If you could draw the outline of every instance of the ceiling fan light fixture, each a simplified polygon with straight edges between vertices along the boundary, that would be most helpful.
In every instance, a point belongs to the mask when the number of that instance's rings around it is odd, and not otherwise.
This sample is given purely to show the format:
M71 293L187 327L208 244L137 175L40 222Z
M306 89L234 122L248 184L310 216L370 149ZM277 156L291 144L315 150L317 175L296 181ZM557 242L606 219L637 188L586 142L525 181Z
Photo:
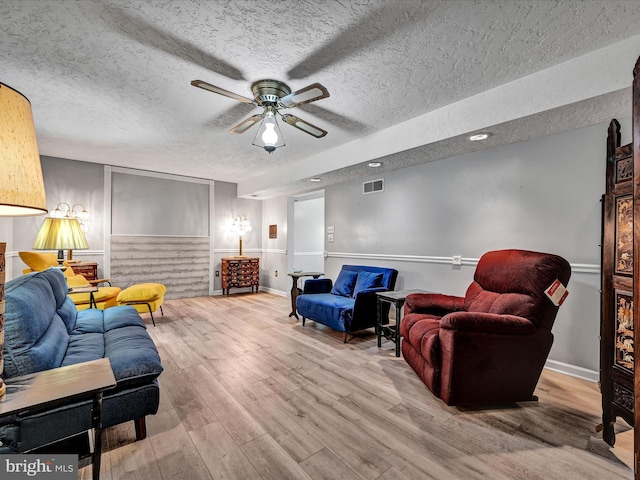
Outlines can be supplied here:
M191 81L192 85L241 102L264 108L263 113L254 115L244 120L230 130L231 134L241 134L260 121L259 130L252 143L270 153L285 145L275 114L280 114L283 122L288 124L316 138L321 138L327 135L327 131L293 115L280 113L280 109L287 109L329 97L329 93L323 85L315 83L294 92L284 83L277 80L263 79L252 83L251 88L254 96L253 100L200 80Z
M285 146L285 143L281 132L277 122L276 113L276 108L271 105L266 105L260 126L252 144L261 148L271 154L278 148Z

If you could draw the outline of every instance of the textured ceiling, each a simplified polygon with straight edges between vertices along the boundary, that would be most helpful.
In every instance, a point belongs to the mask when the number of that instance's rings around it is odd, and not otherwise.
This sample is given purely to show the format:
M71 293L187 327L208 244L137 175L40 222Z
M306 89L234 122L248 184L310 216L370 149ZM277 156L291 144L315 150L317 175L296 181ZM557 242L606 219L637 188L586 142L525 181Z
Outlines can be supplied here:
M640 7L637 1L446 1L306 0L154 1L0 0L0 81L24 93L32 103L41 155L52 156L239 183L239 194L261 198L310 190L308 176L320 176L324 185L370 174L365 160L382 157L384 171L586 125L630 114L629 86L635 57L640 54ZM250 83L263 77L285 81L294 91L317 81L329 89L330 97L290 111L330 133L319 140L287 125L280 125L287 145L271 155L251 145L255 130L236 136L227 132L245 118L261 110L189 85L196 78L251 98ZM469 119L470 130L489 129L495 134L484 146L466 142L463 125ZM607 77L611 53L624 50L623 81ZM410 125L440 133L390 145L389 136L412 136ZM563 101L552 82L540 89L546 78L562 78L565 74ZM480 118L473 108L484 97L494 99ZM503 90L517 96L518 101L496 101Z

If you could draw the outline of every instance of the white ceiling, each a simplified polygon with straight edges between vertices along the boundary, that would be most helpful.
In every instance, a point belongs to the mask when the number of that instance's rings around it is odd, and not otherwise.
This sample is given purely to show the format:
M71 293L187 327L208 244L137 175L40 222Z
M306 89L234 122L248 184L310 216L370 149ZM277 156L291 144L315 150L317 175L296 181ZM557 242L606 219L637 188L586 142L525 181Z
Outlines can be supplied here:
M382 159L384 171L448 157L630 115L632 70L640 49L640 5L639 1L542 0L511 1L253 0L168 0L146 1L116 0L0 0L0 81L22 92L32 103L41 155L51 156L238 183L238 195L261 198L301 192L358 176L372 175L366 164L370 159ZM294 109L290 112L330 132L319 140L285 124L280 124L287 145L270 155L251 144L256 127L242 135L231 135L227 131L259 109L189 85L196 78L251 98L250 83L263 77L285 81L294 91L318 81L329 90L331 97ZM495 135L482 144L467 142L467 133L488 129ZM309 176L322 177L322 184L310 184Z

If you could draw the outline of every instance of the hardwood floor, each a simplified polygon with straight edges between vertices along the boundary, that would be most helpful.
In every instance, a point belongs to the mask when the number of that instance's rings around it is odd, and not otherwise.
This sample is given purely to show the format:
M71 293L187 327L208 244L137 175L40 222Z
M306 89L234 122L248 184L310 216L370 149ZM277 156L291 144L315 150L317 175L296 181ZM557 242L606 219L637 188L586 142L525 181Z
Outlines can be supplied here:
M135 443L133 421L104 431L101 479L107 480L126 479L272 479L416 480L421 479L561 480L574 479L632 479L633 431L627 426L619 423L616 448L610 448L594 430L600 419L600 396L597 385L545 370L536 392L540 401L488 409L462 409L449 407L433 397L402 358L396 358L390 341L378 350L373 332L363 332L344 345L341 334L310 321L305 326L289 316L290 300L264 292L166 301L163 316L156 316L156 327L143 315L161 355L165 370L160 377L161 399L158 415L147 417L148 438ZM81 478L91 478L90 466L81 470Z

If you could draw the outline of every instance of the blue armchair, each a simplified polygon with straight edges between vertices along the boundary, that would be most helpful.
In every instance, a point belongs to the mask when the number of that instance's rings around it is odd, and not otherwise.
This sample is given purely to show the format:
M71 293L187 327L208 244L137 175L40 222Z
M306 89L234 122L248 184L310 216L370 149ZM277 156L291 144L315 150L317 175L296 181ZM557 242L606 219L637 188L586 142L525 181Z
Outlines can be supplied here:
M306 319L312 320L344 333L343 340L346 344L348 333L368 328L375 327L377 315L377 300L375 292L394 290L398 272L394 269L368 266L344 265L341 270L334 284L330 278L309 279L305 282L303 293L296 300L296 310L302 317L302 323L304 327ZM389 304L384 303L382 307L383 323L388 322Z

